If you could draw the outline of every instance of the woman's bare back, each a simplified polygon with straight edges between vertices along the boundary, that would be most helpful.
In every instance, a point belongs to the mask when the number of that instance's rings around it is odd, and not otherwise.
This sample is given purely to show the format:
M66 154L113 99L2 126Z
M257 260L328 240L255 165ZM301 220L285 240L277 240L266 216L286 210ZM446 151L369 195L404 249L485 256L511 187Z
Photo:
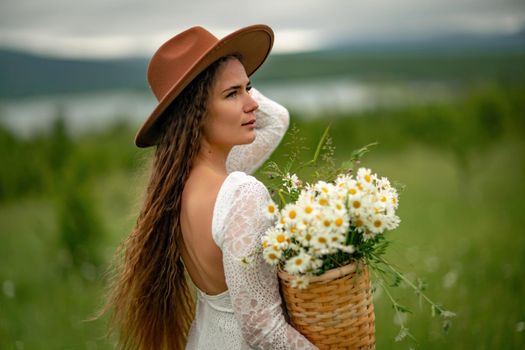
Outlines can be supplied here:
M195 167L191 172L185 185L181 200L181 211L180 215L181 227L184 244L181 248L181 254L187 271L195 285L206 294L215 295L225 291L227 287L225 280L222 258L222 252L213 239L211 230L213 213L216 198L222 184L227 176L204 167Z

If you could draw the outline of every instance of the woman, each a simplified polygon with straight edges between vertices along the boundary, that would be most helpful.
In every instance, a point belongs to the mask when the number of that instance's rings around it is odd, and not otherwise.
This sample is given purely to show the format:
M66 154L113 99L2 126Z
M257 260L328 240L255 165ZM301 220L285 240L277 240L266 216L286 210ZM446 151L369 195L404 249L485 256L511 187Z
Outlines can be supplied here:
M219 41L202 27L194 27L167 41L153 56L148 69L148 79L159 103L137 134L135 142L138 147L156 146L153 167L144 203L134 231L124 243L124 262L107 304L113 309L111 324L120 331L120 343L126 349L268 349L316 349L313 345L286 322L283 314L275 271L261 257L260 237L272 223L264 214L264 207L270 197L263 184L247 173L251 173L266 160L282 138L289 122L287 110L252 89L248 77L264 62L273 45L273 32L268 26L255 25L238 30ZM189 275L197 290L196 310L185 273Z

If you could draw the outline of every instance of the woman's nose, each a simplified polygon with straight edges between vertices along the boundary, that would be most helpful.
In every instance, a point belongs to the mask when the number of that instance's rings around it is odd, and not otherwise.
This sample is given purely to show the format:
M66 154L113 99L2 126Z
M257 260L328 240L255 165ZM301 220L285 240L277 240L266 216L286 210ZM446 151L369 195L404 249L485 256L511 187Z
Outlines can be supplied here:
M257 103L250 94L247 94L247 98L244 110L246 114L247 113L251 113L255 112L258 108L259 107Z

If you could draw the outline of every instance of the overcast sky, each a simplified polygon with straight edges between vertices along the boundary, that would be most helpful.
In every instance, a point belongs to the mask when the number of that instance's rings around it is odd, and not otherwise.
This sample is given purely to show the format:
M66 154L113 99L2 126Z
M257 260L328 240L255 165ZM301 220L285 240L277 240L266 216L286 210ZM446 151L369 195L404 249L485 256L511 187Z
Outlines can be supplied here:
M181 31L195 25L202 25L219 38L237 29L250 24L263 23L270 25L276 33L274 52L297 51L319 48L337 41L362 42L377 40L421 38L437 35L461 32L485 34L513 33L525 28L525 0L290 0L264 0L260 1L214 0L167 1L163 0L0 0L0 47L19 48L45 54L74 57L117 57L131 55L150 56L161 43Z

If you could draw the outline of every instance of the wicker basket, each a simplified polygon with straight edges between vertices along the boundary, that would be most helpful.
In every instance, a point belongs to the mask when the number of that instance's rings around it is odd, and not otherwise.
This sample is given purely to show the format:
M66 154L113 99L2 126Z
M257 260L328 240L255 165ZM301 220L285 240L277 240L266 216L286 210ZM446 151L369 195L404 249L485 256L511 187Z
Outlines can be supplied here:
M279 268L278 274L283 295L291 324L321 350L328 349L375 349L375 321L371 285L366 264L353 263L327 272L319 276L311 276L309 286L304 289L291 288L290 282L294 277Z

